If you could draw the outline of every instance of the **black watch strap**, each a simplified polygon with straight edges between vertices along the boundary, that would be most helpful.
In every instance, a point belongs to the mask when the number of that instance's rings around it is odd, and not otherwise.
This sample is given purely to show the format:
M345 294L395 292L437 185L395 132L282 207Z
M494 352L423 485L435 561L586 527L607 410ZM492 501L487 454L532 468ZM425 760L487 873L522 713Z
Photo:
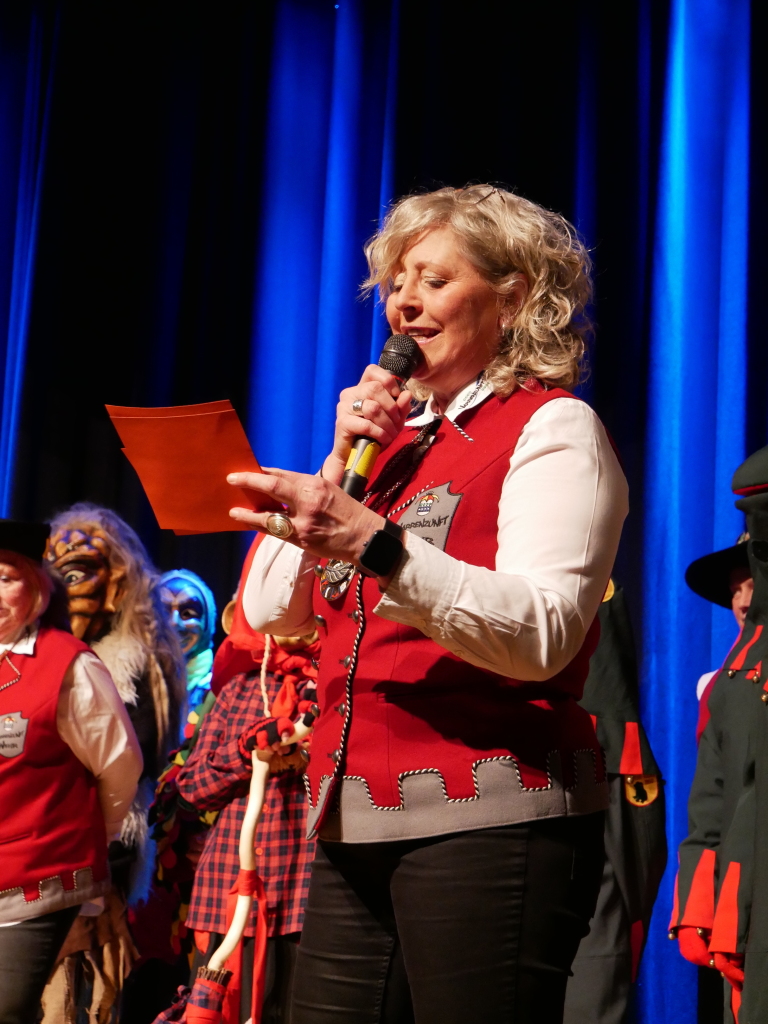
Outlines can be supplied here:
M374 576L387 576L396 565L402 554L404 545L403 540L403 529L397 524L385 518L382 528L374 532L365 545L359 559L359 566L365 575Z
M382 529L385 532L398 539L402 546L403 542L403 538L404 530L400 525L386 518L385 517Z

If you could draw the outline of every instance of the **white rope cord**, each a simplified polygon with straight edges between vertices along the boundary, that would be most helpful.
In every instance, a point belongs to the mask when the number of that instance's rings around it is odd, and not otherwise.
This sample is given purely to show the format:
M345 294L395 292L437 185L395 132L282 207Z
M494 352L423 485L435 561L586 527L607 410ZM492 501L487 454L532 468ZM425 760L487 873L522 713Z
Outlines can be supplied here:
M262 660L260 674L260 685L263 702L263 711L264 717L270 717L270 707L268 693L266 685L266 678L271 647L272 637L268 633L265 637L265 648Z

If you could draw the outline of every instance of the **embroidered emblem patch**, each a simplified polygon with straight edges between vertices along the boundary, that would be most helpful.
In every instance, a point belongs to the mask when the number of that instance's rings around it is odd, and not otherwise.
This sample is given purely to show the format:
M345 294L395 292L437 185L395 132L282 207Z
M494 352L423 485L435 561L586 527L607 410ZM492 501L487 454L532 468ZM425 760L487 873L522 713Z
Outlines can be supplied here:
M428 542L444 551L449 530L459 503L463 495L450 493L450 481L435 488L431 488L415 497L398 521L398 525L407 530L411 530Z
M415 513L419 516L425 516L431 513L432 507L435 502L439 502L439 496L433 492L431 492L419 498L419 503Z
M0 714L0 755L9 758L17 756L23 751L28 727L28 719L22 717L21 712Z
M626 775L624 779L625 798L632 806L645 807L650 805L657 799L659 791L658 777L654 775Z

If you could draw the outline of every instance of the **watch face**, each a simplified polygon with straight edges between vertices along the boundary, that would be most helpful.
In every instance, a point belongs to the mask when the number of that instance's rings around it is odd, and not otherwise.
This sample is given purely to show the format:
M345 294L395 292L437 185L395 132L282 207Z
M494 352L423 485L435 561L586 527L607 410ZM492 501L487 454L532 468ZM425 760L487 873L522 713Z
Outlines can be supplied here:
M360 565L368 573L378 576L386 576L392 571L403 551L403 545L401 540L381 530L375 532L367 543L360 557Z

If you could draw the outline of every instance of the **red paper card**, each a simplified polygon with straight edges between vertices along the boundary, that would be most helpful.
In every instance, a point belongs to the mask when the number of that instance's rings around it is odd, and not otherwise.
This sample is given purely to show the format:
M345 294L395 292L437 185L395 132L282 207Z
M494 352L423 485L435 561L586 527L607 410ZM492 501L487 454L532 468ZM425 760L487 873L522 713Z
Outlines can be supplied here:
M173 530L178 535L252 529L248 525L239 523L229 517L229 508L238 506L257 511L283 507L269 499L258 502L255 494L227 485L226 478L230 472L262 472L236 413L229 400L188 406L148 408L105 406L123 444L123 451L137 472L161 528Z

